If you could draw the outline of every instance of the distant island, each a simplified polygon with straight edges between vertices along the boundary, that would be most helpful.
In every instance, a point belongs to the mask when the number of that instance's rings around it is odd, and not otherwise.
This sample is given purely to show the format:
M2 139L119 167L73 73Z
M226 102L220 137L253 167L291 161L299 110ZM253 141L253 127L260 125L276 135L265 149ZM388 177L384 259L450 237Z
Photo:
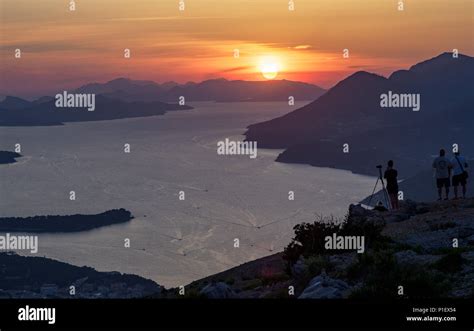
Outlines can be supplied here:
M296 101L315 100L327 91L318 86L302 82L283 80L259 81L250 81L218 79L207 80L199 83L189 82L185 84L170 82L161 84L150 81L133 80L126 78L119 78L103 83L95 83L87 84L69 92L75 94L95 94L95 104L94 111L88 111L84 108L57 108L53 96L43 96L33 101L29 101L15 96L8 96L0 102L0 126L45 126L62 125L68 122L97 121L162 115L169 111L193 109L187 103L195 101L236 102L269 101L288 101L290 96ZM184 101L186 105L180 105L179 101Z
M18 162L14 159L21 157L22 155L18 153L14 152L6 151L0 151L0 164L6 164Z
M125 101L100 95L95 96L95 107L94 111L89 111L85 108L58 108L55 104L55 99L46 97L43 97L35 101L31 102L18 98L9 96L2 102L0 102L0 126L41 126L62 125L67 122L97 121L162 115L169 111L186 110L192 109L192 107L185 105L172 104L156 101L149 102L137 101Z
M133 217L130 211L121 208L107 211L99 214L91 215L84 215L80 214L59 216L61 215L36 216L30 217L0 217L0 232L19 232L42 233L60 233L85 231L109 225L124 223L130 221Z
M126 101L158 101L175 103L182 96L188 101L242 102L263 101L288 101L288 97L291 96L298 101L314 100L326 92L326 90L316 85L302 82L283 80L255 81L233 80L222 79L224 78L206 80L198 83L194 82L190 82L183 84L179 84L175 82L168 82L161 84L151 81L146 81L134 80L126 78L119 78L103 83L97 83L87 84L77 89L75 93L94 93Z
M17 298L85 298L91 299L98 298L138 298L153 294L158 296L161 291L161 287L153 281L136 275L122 274L118 272L99 272L89 267L80 267L42 257L26 257L7 252L8 253L0 253L0 299ZM72 286L74 291L70 292Z

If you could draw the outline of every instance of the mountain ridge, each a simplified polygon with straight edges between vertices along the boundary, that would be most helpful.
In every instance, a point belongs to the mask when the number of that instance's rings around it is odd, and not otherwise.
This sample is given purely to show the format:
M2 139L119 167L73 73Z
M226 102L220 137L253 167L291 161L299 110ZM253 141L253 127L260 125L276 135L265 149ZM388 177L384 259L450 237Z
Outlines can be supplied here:
M76 93L96 93L100 94L109 93L114 93L117 98L121 97L115 92L119 90L127 93L121 98L128 101L133 100L175 102L183 95L187 101L207 101L228 102L251 101L278 101L287 100L290 95L299 100L308 100L315 99L326 92L326 90L316 85L302 82L283 80L255 81L233 80L228 80L224 78L210 79L198 83L194 82L188 82L184 84L179 84L175 82L166 82L161 84L150 81L136 81L129 78L119 78L103 83L93 83L84 85L75 90ZM143 82L151 82L149 85Z
M474 84L474 58L460 54L458 58L454 58L447 52L433 58L412 66L410 70L395 71L389 78L362 71L356 72L337 84L321 97L305 106L283 116L263 122L250 125L245 133L246 141L257 141L261 148L281 148L285 149L276 160L282 162L299 163L340 168L364 174L374 174L373 167L375 163L383 163L392 158L401 161L405 176L415 174L413 168L428 164L431 156L443 146L447 148L448 144L457 143L466 154L474 153L474 144L468 134L470 125L474 120L474 116L470 110L474 105L474 98L472 91ZM380 104L381 96L388 92L399 94L419 94L421 107L418 112L408 108L383 108ZM351 146L349 154L342 154L342 147L346 142Z

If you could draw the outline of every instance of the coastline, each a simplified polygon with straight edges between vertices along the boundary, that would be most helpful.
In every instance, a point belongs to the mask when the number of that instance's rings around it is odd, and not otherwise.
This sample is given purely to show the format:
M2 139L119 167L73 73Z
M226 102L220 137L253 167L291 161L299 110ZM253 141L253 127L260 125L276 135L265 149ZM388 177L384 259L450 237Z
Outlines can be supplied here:
M295 255L293 243L288 243L284 251L251 261L192 282L182 288L167 288L154 286L155 292L142 293L141 298L238 298L242 299L259 298L293 299L297 298L328 299L344 298L348 299L407 298L466 298L474 296L474 277L472 273L474 266L474 199L431 203L403 202L400 210L392 212L386 211L367 210L358 205L351 205L346 219L340 224L352 234L363 234L368 242L362 255L353 250L332 251L321 250L321 242L305 254L298 248L299 253ZM6 257L20 261L35 258L35 262L47 266L57 263L56 267L68 269L79 267L45 258L21 257L4 252L0 257L0 261ZM117 293L107 296L97 294L106 291L99 283L87 285L87 298L117 297ZM22 289L16 288L10 293L28 293L34 297L29 287L29 283L25 282ZM402 296L392 288L396 284L403 284L405 291ZM139 276L131 276L139 282L157 283ZM334 230L318 223L323 233ZM117 277L121 273L111 272L98 274ZM127 290L123 285L114 285L115 289ZM63 272L47 272L46 275L59 275ZM54 283L54 279L44 279L44 283ZM47 292L48 287L59 288L47 285L42 290ZM8 276L18 280L20 275ZM95 270L89 267L82 267L83 270ZM392 276L386 279L387 271ZM124 297L131 296L127 291Z
M129 210L121 209L113 209L99 214L87 215L80 214L70 215L51 215L43 216L21 217L0 217L0 232L45 233L65 233L86 231L114 224L118 224L128 222L134 218Z

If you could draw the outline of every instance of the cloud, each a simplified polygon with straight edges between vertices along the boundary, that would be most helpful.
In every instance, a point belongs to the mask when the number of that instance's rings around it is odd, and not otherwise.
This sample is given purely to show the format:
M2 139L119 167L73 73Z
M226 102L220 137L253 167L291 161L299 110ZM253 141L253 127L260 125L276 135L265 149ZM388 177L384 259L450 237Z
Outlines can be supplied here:
M347 67L347 68L354 69L363 69L372 68L376 68L375 66L371 65L350 65L348 66Z
M313 46L309 45L296 45L298 46L294 46L293 49L298 50L306 50L311 48Z
M253 68L252 66L238 66L240 67L236 67L227 69L221 71L221 73L226 73L240 71L248 69Z
M215 17L217 16L210 17L202 16L198 17L188 16L159 16L157 17L123 17L106 19L105 21L121 22L126 21L124 22L131 21L151 21L172 20L199 20L220 19L225 17Z
M11 52L16 49L19 49L25 52L42 53L40 52L48 53L46 52L69 51L75 51L79 50L86 51L103 51L108 49L106 47L92 46L66 41L53 41L49 42L39 41L25 41L20 43L8 42L0 46L0 52Z

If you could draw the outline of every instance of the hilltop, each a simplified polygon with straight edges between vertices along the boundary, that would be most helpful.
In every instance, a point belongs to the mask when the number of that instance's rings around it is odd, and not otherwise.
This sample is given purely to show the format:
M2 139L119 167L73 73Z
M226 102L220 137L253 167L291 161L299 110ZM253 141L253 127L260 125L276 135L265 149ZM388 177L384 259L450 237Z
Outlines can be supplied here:
M323 235L330 235L336 228L316 222L295 227L297 239L288 245L284 252L253 261L212 276L193 282L186 287L186 297L233 298L384 298L465 298L474 296L474 199L429 203L403 202L400 210L394 212L363 209L360 205L351 205L347 216L338 232L366 236L366 249L362 255L352 251L329 251L324 249ZM159 295L166 297L176 297L177 289L171 289ZM288 286L294 286L294 296L288 293ZM403 285L403 295L399 295L398 288ZM455 239L458 247L452 247Z
M114 272L100 272L90 267L84 266L80 267L48 258L42 257L21 256L10 252L0 252L0 299L19 298L25 299L54 298L72 299L117 298L137 298L160 292L162 288L154 282L139 276ZM71 286L74 286L74 292L71 292Z
M175 82L168 82L161 84L151 81L139 81L122 77L103 83L97 83L87 84L78 88L75 93L91 93L102 94L109 97L127 101L158 101L176 103L181 96L185 97L186 101L206 101L229 102L254 101L288 101L288 97L293 96L297 101L306 100L315 100L327 91L319 86L302 82L283 80L259 81L228 80L223 78L206 80L201 82L190 82L183 84L179 84Z
M358 205L351 205L345 220L329 220L319 219L312 223L305 223L295 226L295 237L283 252L246 263L228 270L193 282L185 287L185 298L299 298L332 299L342 298L359 299L474 298L474 199L470 199L429 203L403 202L399 211L368 210ZM125 297L170 298L181 297L177 288L165 289L153 282L137 276L114 273L99 273L88 267L78 267L45 258L35 257L23 257L3 252L0 256L0 279L4 278L0 290L0 297L69 297L67 285L74 284L81 288L76 297L100 298ZM325 248L325 237L334 235L365 236L365 250L361 255L353 250L329 250ZM399 286L403 286L403 294L399 295Z
M245 135L247 141L257 141L260 148L285 148L276 161L288 163L302 163L322 167L333 167L363 174L376 175L375 166L393 159L402 177L407 178L430 164L433 155L438 153L441 146L450 151L453 144L458 144L464 155L474 154L474 146L471 133L474 120L472 110L474 103L472 88L474 81L474 57L460 54L457 59L450 53L444 53L433 58L414 65L409 69L396 71L388 78L362 71L353 74L340 82L315 101L286 115L264 122L250 125ZM408 95L417 95L420 99L420 111L414 111L410 108L381 108L381 95L389 92ZM343 144L348 144L349 152L343 152Z

